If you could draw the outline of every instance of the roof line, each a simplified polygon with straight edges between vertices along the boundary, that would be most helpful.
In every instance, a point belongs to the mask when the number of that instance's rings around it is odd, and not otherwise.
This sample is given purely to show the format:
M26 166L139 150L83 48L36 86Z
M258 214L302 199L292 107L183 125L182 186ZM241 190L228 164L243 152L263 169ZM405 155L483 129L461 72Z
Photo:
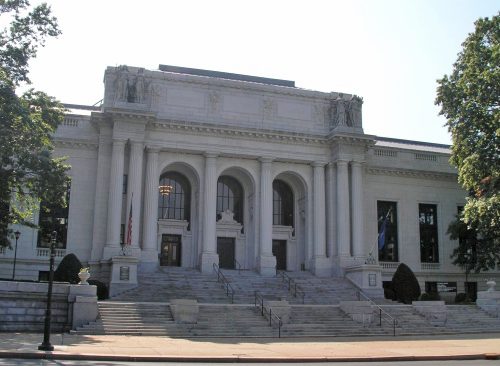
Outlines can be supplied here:
M428 142L400 139L396 138L382 137L378 136L377 135L376 140L390 142L395 142L405 144L412 144L425 146L434 147L448 148L448 150L451 146L452 145Z
M77 104L63 103L63 106L68 109L79 109L93 111L100 111L102 107L98 106L93 106Z

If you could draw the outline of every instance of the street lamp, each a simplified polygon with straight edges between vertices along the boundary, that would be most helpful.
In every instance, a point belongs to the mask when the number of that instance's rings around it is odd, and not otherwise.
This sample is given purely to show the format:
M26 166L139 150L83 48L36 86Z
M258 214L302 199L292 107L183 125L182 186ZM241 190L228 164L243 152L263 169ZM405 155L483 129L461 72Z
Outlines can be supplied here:
M14 233L16 241L15 246L14 260L13 265L13 269L12 280L16 279L15 278L16 261L17 259L17 248L18 240L21 234L19 231L17 231Z
M49 269L50 267L47 300L47 305L45 313L44 334L44 338L42 344L38 346L38 350L49 351L53 351L54 349L50 342L51 315L52 286L53 284L54 270L55 248L56 241L57 237L57 232L53 230L50 248L50 260Z

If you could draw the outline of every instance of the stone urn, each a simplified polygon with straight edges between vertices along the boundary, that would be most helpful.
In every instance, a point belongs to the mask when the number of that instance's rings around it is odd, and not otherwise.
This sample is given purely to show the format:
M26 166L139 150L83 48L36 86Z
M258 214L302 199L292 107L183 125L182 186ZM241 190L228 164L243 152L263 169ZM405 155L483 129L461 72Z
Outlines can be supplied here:
M82 268L78 274L78 276L80 280L79 284L82 285L88 285L88 283L87 281L90 277L90 273L87 267L83 269Z
M486 284L488 287L487 291L490 292L491 292L495 291L496 281L492 279L489 279L486 283Z

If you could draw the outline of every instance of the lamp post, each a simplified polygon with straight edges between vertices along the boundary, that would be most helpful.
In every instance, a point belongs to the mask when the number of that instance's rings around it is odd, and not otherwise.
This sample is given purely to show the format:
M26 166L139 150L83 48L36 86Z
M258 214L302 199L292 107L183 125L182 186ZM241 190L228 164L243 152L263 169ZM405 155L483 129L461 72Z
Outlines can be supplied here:
M44 338L42 344L38 345L38 350L49 351L53 351L54 349L50 342L51 315L52 286L53 284L54 270L55 248L56 241L57 237L57 232L53 230L50 248L50 267L48 288L47 299L47 305L45 313L44 334Z
M15 244L15 251L14 256L13 269L12 280L16 279L15 278L16 261L17 259L17 250L18 240L20 236L21 233L18 231L17 231L13 234L15 234L16 243Z

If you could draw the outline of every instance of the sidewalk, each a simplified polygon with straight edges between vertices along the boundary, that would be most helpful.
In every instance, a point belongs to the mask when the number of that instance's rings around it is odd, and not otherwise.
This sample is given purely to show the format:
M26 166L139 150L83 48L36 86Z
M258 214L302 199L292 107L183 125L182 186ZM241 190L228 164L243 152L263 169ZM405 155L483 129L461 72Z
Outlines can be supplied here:
M386 360L487 359L500 359L500 333L456 336L420 337L322 338L289 338L243 339L225 338L176 339L167 337L135 336L117 336L53 334L50 341L55 348L54 352L44 352L37 349L43 338L43 334L7 333L0 333L0 358L37 358L128 361L138 360L163 361L231 361L235 362L310 361L341 361L356 360L361 361Z

